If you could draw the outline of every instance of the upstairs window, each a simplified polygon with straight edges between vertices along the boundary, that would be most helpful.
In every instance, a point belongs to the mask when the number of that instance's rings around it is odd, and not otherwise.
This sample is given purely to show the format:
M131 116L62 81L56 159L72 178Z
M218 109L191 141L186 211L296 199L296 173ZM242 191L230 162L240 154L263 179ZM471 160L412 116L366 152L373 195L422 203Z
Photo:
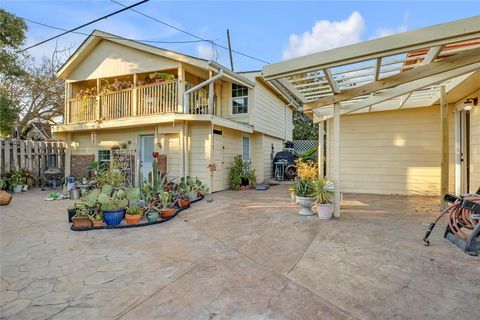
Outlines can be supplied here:
M232 114L243 114L248 113L248 87L240 85L234 84L232 84Z

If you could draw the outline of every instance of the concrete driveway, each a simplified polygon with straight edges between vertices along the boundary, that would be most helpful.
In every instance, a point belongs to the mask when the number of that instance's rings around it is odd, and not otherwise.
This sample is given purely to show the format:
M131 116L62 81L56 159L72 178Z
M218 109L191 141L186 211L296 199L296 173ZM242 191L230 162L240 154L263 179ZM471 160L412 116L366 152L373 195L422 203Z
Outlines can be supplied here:
M67 200L48 202L42 200L46 192L32 191L15 196L11 206L0 208L1 256L1 318L10 319L475 319L480 313L480 258L465 255L442 239L443 226L438 226L431 238L431 247L424 247L420 241L427 224L437 212L438 198L346 195L341 219L326 221L296 215L297 208L289 199L286 185L280 185L267 191L223 192L212 195L213 202L202 201L167 223L132 229L71 232L66 221Z

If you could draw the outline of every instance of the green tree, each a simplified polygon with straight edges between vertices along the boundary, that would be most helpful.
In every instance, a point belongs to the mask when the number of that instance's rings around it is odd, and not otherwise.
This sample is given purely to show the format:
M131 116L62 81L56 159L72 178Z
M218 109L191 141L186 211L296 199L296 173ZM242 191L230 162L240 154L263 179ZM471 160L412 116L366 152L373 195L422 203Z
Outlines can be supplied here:
M15 106L15 102L8 96L4 90L0 90L0 136L8 137L12 134L13 128L18 116L18 110Z
M26 36L27 25L23 20L8 12L3 9L0 9L0 71L3 76L19 75L23 72L19 62L21 54L17 54L16 52L24 43Z
M294 127L293 132L293 140L318 140L318 125L316 124L301 111L297 110L293 110L293 123Z

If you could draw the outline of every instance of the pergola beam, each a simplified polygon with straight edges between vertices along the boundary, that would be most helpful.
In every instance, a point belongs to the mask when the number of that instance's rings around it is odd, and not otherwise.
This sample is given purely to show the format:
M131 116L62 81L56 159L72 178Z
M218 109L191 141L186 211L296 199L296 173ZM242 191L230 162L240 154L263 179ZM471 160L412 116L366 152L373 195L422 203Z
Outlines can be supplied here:
M349 106L349 110L343 113L346 114L351 113L369 106L377 104L409 93L413 91L427 87L437 83L451 79L476 70L480 69L480 62L461 67L439 74L434 75L409 82L387 90L372 97L363 100Z
M480 62L480 49L473 49L448 58L421 66L414 69L405 71L386 78L344 91L334 96L330 96L322 98L312 103L307 104L304 109L308 110L321 107L335 103L344 101L380 90L397 86L450 71L469 65Z
M443 46L433 46L435 47L431 47L422 62L422 65L425 65L431 63L436 60L443 48Z
M334 94L340 93L341 91L332 74L331 70L327 68L323 69L322 70L329 85L331 89Z
M326 68L330 68L359 62L413 51L457 42L473 40L479 37L480 33L480 15L468 18L454 21L425 28L397 34L326 51L312 54L265 66L262 73L267 80L271 80Z
M382 64L382 58L380 57L381 58L376 58L375 72L375 76L374 77L375 81L377 81L379 80L380 72Z

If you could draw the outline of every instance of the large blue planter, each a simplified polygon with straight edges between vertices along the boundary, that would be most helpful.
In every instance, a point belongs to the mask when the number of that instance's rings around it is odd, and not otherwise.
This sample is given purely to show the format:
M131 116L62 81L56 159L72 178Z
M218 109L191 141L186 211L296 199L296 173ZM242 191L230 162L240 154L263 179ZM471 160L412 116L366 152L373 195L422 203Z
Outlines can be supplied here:
M103 216L107 226L112 226L120 224L123 218L124 218L125 210L123 209L119 209L121 210L109 211L103 211Z

